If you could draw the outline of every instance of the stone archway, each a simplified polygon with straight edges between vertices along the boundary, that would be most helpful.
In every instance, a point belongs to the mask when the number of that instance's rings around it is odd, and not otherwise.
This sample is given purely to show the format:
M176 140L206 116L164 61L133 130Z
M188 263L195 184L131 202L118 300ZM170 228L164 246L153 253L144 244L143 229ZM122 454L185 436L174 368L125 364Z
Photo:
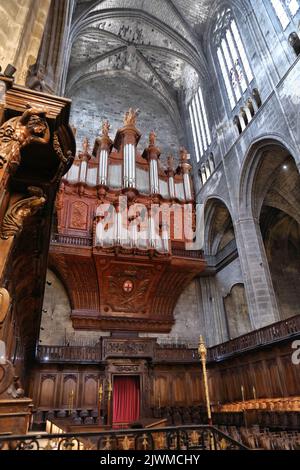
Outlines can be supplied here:
M300 217L300 176L294 159L287 148L280 141L263 140L254 144L246 157L241 176L239 215L239 226L242 230L243 243L246 247L244 268L248 275L249 281L247 288L251 290L250 295L253 299L252 307L255 317L255 322L261 326L289 317L297 313L296 309L299 302L295 286L300 273L300 268L297 263L298 255L297 248ZM292 307L292 302L296 302L296 306Z
M285 160L273 175L272 184L268 187L264 198L260 215L260 225L273 285L280 313L281 318L284 319L298 314L300 302L299 280L300 276L300 177L293 158L289 156Z

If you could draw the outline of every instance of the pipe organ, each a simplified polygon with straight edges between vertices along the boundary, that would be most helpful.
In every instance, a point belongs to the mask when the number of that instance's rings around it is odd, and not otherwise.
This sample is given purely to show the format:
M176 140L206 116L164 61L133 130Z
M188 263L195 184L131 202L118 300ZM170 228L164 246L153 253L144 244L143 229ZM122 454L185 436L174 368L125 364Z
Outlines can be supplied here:
M125 115L123 127L118 130L114 140L109 137L110 126L107 121L103 123L101 135L96 138L92 153L86 138L72 166L63 181L57 199L57 232L53 238L50 261L56 271L69 272L67 277L61 272L70 296L72 307L72 320L74 328L155 332L169 332L174 322L173 311L180 294L191 280L204 269L205 263L201 251L187 249L185 233L192 233L184 229L188 222L195 230L195 206L188 153L184 148L180 150L179 163L176 168L174 157L168 156L166 167L160 162L161 152L157 145L154 130L149 135L149 145L140 153L138 145L142 135L136 127L137 113L131 109ZM85 290L85 296L77 295L82 282ZM74 252L73 245L82 247Z

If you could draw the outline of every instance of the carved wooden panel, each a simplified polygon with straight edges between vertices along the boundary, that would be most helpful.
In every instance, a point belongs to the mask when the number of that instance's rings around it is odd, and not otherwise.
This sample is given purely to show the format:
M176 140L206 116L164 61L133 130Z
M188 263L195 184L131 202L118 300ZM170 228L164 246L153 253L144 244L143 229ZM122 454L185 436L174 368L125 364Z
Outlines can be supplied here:
M185 376L183 375L181 376L174 377L172 381L173 395L174 399L174 403L178 405L188 401L185 399L187 398L186 387L186 383Z
M83 402L83 406L89 408L93 408L96 406L98 398L99 380L98 376L87 374L89 375L85 375L84 381Z
M268 395L266 396L272 396L272 391L274 395L274 397L281 397L284 395L283 390L282 382L280 379L277 361L276 359L266 360L267 372L269 381L268 382Z
M191 378L191 383L192 385L190 389L191 401L194 404L198 404L201 400L202 402L203 392L203 388L202 381L200 377L200 373L199 375L194 373Z
M168 376L157 376L159 377L155 377L154 384L154 396L152 397L153 405L157 407L166 406L170 403L169 392L169 383Z
M39 407L49 408L50 409L54 407L55 399L55 391L56 379L56 375L47 375L41 377L40 399L39 403Z
M85 230L87 229L88 221L88 205L85 203L81 201L77 201L72 204L71 209L71 211L70 228L74 229Z
M73 406L77 406L78 398L78 392L77 394L78 389L77 384L78 386L78 376L75 374L65 374L63 377L62 389L61 402L61 406L67 408L68 408L69 405L71 401L71 397L73 394Z

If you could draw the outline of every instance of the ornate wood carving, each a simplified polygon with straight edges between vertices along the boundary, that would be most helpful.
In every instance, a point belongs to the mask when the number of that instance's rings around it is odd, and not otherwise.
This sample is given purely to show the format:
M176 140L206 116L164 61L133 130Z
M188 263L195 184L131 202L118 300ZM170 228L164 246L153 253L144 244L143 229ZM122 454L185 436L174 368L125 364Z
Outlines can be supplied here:
M178 241L175 226L182 225L185 200L184 194L180 196L180 187L184 191L184 173L189 170L187 151L181 149L181 164L176 170L172 170L173 184L177 183L178 193L172 195L166 190L161 194L146 193L137 186L132 188L126 187L126 175L122 185L122 164L124 174L127 158L136 169L136 174L142 179L150 178L151 170L151 161L159 159L160 151L156 146L156 136L154 131L150 132L148 149L141 155L136 147L141 136L136 126L137 111L130 109L126 114L123 127L117 131L113 145L116 150L112 151L112 142L109 137L109 123L104 123L101 136L96 138L92 159L87 140L79 153L72 170L64 180L57 199L58 231L51 249L51 266L58 271L69 292L72 306L72 317L73 328L155 332L162 333L169 332L174 324L173 312L180 295L191 280L204 269L205 263L201 251L187 252L185 245L185 237L182 232ZM143 213L152 221L151 206L168 208L169 223L161 223L158 230L161 236L161 250L151 235L142 247L134 241L125 245L121 243L117 234L106 244L102 236L105 228L100 226L103 218L101 203L111 205L108 213L120 212L123 207L120 197L126 196L125 206L128 210L135 203L143 207ZM137 216L127 215L128 222L136 221L136 232L148 233L151 222L143 230ZM169 174L156 162L160 181L168 188ZM107 173L107 168L109 173L121 174L115 178L120 183L114 183L106 176L101 181L94 176L100 173ZM130 155L125 158L124 147L131 143ZM177 218L172 213L179 208L180 214ZM190 205L191 213L195 214L192 200ZM170 224L170 237L165 234Z
M130 108L128 112L126 112L124 119L124 125L127 126L136 126L136 122L138 113L139 113L139 109L135 110L132 108Z
M5 288L0 288L0 326L4 321L8 312L10 304L10 296L8 292Z
M87 222L88 214L88 206L85 202L77 201L72 204L71 212L72 211L70 226L71 228L75 229L86 230L88 221Z
M46 275L50 228L55 197L60 179L69 168L72 162L71 154L75 154L75 143L73 134L68 124L70 105L69 100L39 93L14 85L13 81L6 87L5 98L5 113L1 113L0 144L0 192L5 195L0 202L0 229L2 240L0 240L0 284L4 278L9 291L14 300L10 315L5 318L6 301L1 298L1 320L5 319L1 331L1 339L7 342L7 357L14 355L15 342L10 340L15 334L15 330L19 331L17 348L16 375L20 374L22 379L28 380L29 374L25 378L23 363L24 358L29 365L33 355L39 328L43 288ZM0 75L0 82L6 81ZM2 119L8 119L4 124ZM62 153L66 158L62 159Z
M30 217L36 214L44 205L46 201L46 197L44 196L43 191L39 188L33 187L29 187L28 191L32 196L29 198L22 199L11 206L7 212L3 220L0 233L1 238L5 240L16 235L21 231L26 220Z
M122 312L131 313L139 313L143 314L147 313L147 305L149 288L153 279L153 270L142 266L132 266L132 267L124 265L124 271L120 271L119 265L113 265L110 271L106 270L102 278L104 282L102 290L102 300L104 307L104 311L111 311L114 313ZM132 284L132 289L124 289L124 286L131 281Z
M103 338L103 359L106 359L110 357L132 357L136 358L138 357L149 358L153 358L154 352L155 340L151 339L129 340L131 341L125 340L113 339Z
M50 130L46 118L47 110L44 108L38 108L28 105L28 109L21 116L11 119L3 124L0 130L0 169L7 163L11 171L15 171L20 164L21 158L21 149L33 143L37 144L49 144L50 140Z

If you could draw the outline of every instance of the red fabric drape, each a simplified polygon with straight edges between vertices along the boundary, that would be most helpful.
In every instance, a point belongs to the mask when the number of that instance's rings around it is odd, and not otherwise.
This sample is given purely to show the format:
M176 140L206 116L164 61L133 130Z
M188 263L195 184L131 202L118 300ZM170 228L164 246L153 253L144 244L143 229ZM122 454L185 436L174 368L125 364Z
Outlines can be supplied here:
M113 393L113 424L124 423L131 423L139 420L140 414L140 388L139 377L131 377L122 376L114 378Z

